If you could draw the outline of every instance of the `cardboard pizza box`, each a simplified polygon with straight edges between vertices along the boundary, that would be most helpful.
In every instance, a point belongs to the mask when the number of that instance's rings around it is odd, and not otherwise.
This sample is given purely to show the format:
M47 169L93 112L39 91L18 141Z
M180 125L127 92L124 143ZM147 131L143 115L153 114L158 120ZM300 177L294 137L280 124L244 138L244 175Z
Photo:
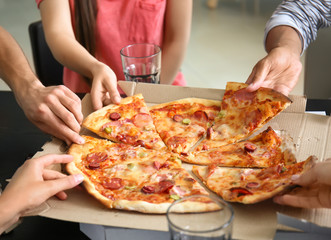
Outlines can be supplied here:
M88 224L137 229L159 231L168 231L167 223L165 215L149 214L108 209L92 197L86 193L84 189L77 188L67 191L69 198L65 201L61 201L54 197L50 199L44 204L29 213L31 215L38 215L51 218ZM297 147L297 157L300 161L304 160L311 155L316 155L320 162L327 158L331 158L331 117L305 113L306 98L303 96L289 96L294 101L288 108L267 124L279 130L285 130L289 133ZM306 220L324 227L331 227L331 210L322 209L312 210L287 207L283 207L275 204L270 199L257 204L247 205L236 203L231 204L235 211L235 215L233 229L233 239L273 239L277 226L277 211L297 218ZM139 93L142 93L147 104L150 105L172 101L178 99L190 97L194 97L218 100L222 99L225 90L163 85L158 85L120 81L119 84L125 93L129 96ZM53 139L53 141L46 143L43 147L43 151L36 153L36 157L46 154L53 153L64 153L66 148L63 142L57 139ZM82 101L83 113L85 117L92 112L92 107L89 94L87 94ZM91 134L88 130L82 129L82 134ZM61 166L57 165L55 168L61 171Z

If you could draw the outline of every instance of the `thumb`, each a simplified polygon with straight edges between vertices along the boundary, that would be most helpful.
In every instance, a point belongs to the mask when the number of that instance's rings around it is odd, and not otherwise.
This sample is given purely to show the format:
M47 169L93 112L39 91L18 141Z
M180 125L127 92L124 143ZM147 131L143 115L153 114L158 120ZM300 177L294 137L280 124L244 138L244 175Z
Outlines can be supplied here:
M263 82L268 74L269 70L268 67L263 64L261 63L263 62L258 62L260 63L257 63L247 80L246 83L250 85L245 89L252 92L256 90L262 86Z

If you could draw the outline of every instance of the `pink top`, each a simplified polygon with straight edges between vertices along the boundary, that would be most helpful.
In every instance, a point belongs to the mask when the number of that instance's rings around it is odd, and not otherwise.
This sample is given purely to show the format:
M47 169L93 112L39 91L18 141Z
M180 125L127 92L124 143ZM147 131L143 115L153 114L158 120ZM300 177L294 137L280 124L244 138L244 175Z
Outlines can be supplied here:
M136 43L152 43L158 45L162 48L162 44L164 27L164 19L166 4L166 0L97 0L98 8L96 34L96 52L95 57L100 61L108 65L115 73L118 80L125 80L121 62L120 51L125 46ZM64 84L74 92L89 92L90 88L78 73L72 71L65 67L63 77ZM186 83L183 75L180 71L177 75L173 85L179 85L184 86ZM71 15L74 16L74 0L70 0ZM43 0L36 0L38 7ZM74 26L74 19L72 16L72 26Z

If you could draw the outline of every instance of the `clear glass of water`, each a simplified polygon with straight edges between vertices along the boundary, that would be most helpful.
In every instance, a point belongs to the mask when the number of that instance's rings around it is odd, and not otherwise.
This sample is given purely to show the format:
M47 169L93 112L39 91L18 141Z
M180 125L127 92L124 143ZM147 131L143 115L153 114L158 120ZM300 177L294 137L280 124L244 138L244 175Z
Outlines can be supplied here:
M209 196L195 195L180 199L171 204L167 211L167 218L170 235L172 240L231 240L232 232L232 227L234 216L233 208L228 203L217 197ZM211 205L206 207L209 209L204 210L204 204ZM184 209L188 212L183 212Z
M126 81L140 82L149 83L160 84L161 62L161 51L160 47L154 44L146 43L142 43L136 44L129 45L120 50L123 69Z

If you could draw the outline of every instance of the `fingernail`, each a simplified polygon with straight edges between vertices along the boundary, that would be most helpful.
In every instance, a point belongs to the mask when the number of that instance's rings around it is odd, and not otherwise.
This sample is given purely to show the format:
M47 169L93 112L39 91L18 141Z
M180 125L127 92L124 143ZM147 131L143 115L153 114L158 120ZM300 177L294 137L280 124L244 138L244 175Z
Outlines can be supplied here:
M80 174L73 175L74 177L74 179L76 183L80 183L84 180L84 176Z
M84 144L85 143L85 139L81 137L78 139L78 144Z
M300 175L293 175L291 178L292 181L295 181L299 179Z

